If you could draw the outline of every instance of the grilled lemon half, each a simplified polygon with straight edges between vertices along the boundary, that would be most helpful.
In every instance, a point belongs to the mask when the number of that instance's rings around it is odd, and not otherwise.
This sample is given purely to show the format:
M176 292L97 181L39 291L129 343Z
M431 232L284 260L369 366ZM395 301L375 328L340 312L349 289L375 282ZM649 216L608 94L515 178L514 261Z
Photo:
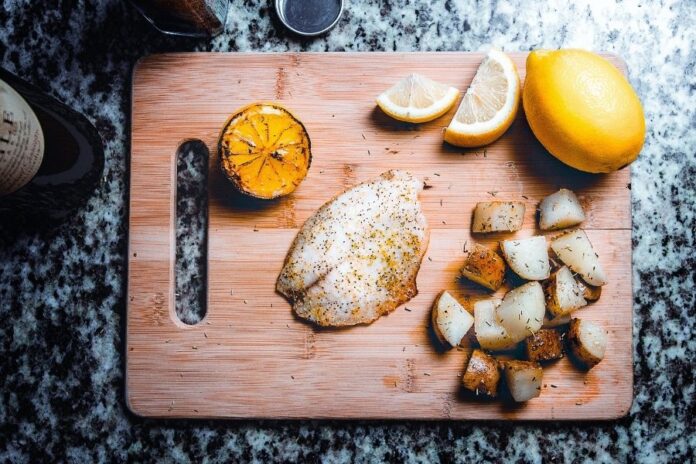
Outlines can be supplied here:
M306 176L311 163L311 142L304 125L285 108L275 103L254 103L239 110L229 118L222 131L219 142L219 152L221 167L226 176L241 193L260 199L273 199L292 193Z

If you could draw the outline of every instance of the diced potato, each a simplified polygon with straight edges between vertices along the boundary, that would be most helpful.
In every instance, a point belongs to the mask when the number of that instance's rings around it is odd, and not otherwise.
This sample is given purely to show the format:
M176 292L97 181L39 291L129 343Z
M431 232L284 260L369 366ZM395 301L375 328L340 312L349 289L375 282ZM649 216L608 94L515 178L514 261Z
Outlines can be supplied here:
M462 379L462 383L465 388L478 394L482 393L493 398L497 395L500 378L499 366L497 360L480 349L475 349L472 353Z
M525 207L524 203L515 201L492 201L488 202L478 202L475 208L472 225L472 231L476 233L503 232L510 232L520 230L522 226L525 212Z
M497 351L503 351L511 349L515 347L516 343L511 340L506 330L497 322L496 309L501 303L500 299L480 300L474 304L474 317L475 321L474 328L476 337L480 346L486 350Z
M563 349L561 335L558 330L552 329L546 329L542 328L534 334L526 339L526 352L528 360L537 362L554 360L563 357Z
M587 302L583 296L583 292L567 266L563 266L550 277L550 279L544 282L544 289L547 309L555 316L560 316L568 314L577 309L587 305Z
M578 285L582 291L583 297L588 301L596 301L600 298L602 291L602 286L593 286L588 284L583 280L579 278L577 281Z
M542 280L548 278L550 273L550 266L547 248L546 238L543 236L535 236L530 238L515 240L505 240L500 242L502 252L510 268L517 274L524 279L529 280Z
M443 291L435 300L432 311L432 323L435 334L441 342L450 344L452 346L457 346L474 324L474 317L453 297L447 291Z
M494 291L498 290L503 284L506 266L504 260L493 250L483 245L475 244L471 250L467 250L467 255L466 260L461 270L462 276L487 288Z
M554 272L564 265L552 254L549 254L549 259L551 270L551 272Z
M565 189L560 190L544 198L540 204L539 209L539 227L543 230L554 230L573 226L579 224L585 220L585 215L582 207L577 197L571 190Z
M555 317L551 319L544 318L542 328L552 328L561 326L569 324L572 318L571 314L566 314L564 315Z
M530 282L507 293L502 302L496 311L497 321L506 331L511 340L516 343L523 340L540 329L542 325L545 313L544 294L541 285L537 282Z
M571 320L568 335L568 345L574 359L583 367L587 369L591 369L603 359L606 350L607 342L607 335L606 331L595 323L585 320L576 318Z
M543 372L541 367L537 362L510 360L502 363L506 383L509 390L514 401L519 402L527 401L540 395L543 376Z
M559 236L551 241L551 248L562 262L567 265L570 269L578 274L588 283L595 286L601 286L607 284L607 277L592 246L585 232L581 228Z

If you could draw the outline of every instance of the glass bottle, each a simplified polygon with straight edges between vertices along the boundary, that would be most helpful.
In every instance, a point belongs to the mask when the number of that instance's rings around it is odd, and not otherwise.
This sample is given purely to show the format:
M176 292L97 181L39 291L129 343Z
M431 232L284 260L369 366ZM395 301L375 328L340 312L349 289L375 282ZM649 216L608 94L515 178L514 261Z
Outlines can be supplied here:
M63 217L83 203L101 178L104 164L104 156L102 140L93 125L82 115L0 67L0 217L17 214L24 216Z

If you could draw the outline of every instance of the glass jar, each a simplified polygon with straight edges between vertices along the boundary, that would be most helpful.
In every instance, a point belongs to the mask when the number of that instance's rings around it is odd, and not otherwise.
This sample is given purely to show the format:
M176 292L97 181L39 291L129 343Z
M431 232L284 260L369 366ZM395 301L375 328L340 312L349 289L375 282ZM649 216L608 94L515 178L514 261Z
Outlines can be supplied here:
M217 35L223 31L225 27L229 5L229 0L130 0L137 10L158 30L167 34L192 37L211 37Z

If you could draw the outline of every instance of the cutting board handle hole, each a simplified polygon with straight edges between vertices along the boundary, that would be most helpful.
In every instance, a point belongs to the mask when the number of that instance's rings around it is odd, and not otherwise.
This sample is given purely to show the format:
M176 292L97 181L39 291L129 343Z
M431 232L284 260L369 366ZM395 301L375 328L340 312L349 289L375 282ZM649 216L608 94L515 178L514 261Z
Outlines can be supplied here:
M209 165L209 150L201 140L186 140L179 147L176 154L176 183L176 250L175 273L175 312L180 321L189 325L195 325L205 317L207 309L207 256L208 196L207 189Z

